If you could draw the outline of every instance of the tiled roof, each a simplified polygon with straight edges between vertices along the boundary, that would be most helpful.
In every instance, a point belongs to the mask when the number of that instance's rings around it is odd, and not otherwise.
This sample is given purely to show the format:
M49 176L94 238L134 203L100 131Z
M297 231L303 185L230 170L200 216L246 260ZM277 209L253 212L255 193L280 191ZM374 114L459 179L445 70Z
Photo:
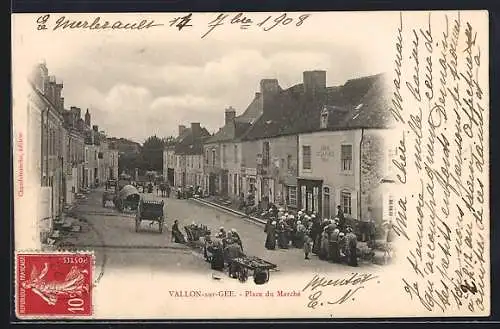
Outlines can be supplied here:
M256 119L262 115L262 95L260 94L256 94L254 98L245 111L240 115L236 117L236 121L241 122L253 123Z
M326 106L331 112L328 129L379 128L385 127L386 122L390 115L384 96L383 83L383 75L379 74L350 80L341 86L326 88L326 92L318 94L314 97L305 94L303 84L298 84L280 92L266 107L265 111L242 138L246 140L259 139L319 130L321 112ZM356 108L361 102L365 105Z
M240 115L236 117L234 121L234 125L230 124L223 127L211 137L204 142L208 144L216 143L238 139L246 133L251 126L262 114L262 97L260 94L256 94L254 98L245 111Z
M186 128L182 135L177 138L177 143L175 146L175 154L193 155L202 154L203 150L203 143L206 139L210 137L210 134L206 128L202 127L201 130L201 134L198 138L194 138L191 128Z

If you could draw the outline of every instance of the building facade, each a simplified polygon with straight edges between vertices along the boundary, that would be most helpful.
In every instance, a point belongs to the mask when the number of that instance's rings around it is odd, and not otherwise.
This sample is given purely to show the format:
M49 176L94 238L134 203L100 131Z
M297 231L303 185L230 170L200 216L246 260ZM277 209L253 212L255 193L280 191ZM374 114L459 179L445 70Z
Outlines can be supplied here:
M190 186L197 187L202 186L203 182L204 159L203 148L204 141L210 137L210 133L198 123L191 123L191 127L187 129L184 125L179 127L179 135L176 142L174 150L175 163L174 164L174 185L178 187L183 187Z
M53 228L53 221L61 216L63 210L64 198L64 147L65 135L63 121L64 99L62 95L63 84L56 82L55 76L49 76L46 64L39 64L34 68L29 80L32 87L32 92L28 104L28 124L40 146L35 146L36 139L28 140L30 151L40 157L39 161L33 161L35 167L30 167L27 171L33 174L33 170L38 170L39 180L33 180L34 184L40 183L40 189L38 193L38 213L41 238L45 240ZM29 187L36 190L35 185Z
M176 160L175 151L175 144L169 144L171 145L166 145L163 151L163 176L170 186L175 186L175 164Z
M394 147L391 143L391 121L385 89L385 78L382 74L347 82L347 87L355 83L358 94L352 94L347 102L343 97L331 98L321 111L314 130L300 134L298 145L299 155L298 200L299 207L319 214L326 219L336 216L338 205L345 216L356 220L381 222L384 218L384 212L389 213L388 208L392 198L389 192L391 186L384 184L389 181L390 155Z
M225 110L224 117L224 125L213 136L206 140L204 147L204 169L205 173L204 178L204 187L208 194L224 196L235 199L248 194L244 185L246 170L243 157L243 144L241 138L250 128L254 120L261 115L261 107L259 103L260 94L256 94L254 99L243 113L237 116L234 108L230 107Z

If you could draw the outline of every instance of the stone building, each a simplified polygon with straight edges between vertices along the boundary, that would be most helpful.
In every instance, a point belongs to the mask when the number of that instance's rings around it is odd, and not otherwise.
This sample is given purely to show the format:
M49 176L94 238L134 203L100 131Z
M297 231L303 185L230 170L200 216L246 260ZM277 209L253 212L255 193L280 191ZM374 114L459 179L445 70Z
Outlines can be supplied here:
M321 108L314 117L317 123L312 122L311 129L299 135L298 148L299 152L298 201L299 207L318 213L324 218L334 217L339 205L346 216L363 221L381 221L389 206L388 196L381 192L380 187L388 173L390 165L390 151L394 149L389 137L391 133L391 120L386 89L386 81L383 74L350 80L342 86L328 91Z
M55 76L49 76L47 67L44 63L35 66L29 78L29 82L32 88L28 103L28 127L30 133L27 140L28 156L27 162L31 163L26 171L30 178L28 189L36 195L39 225L42 241L48 237L53 228L53 221L62 215L64 199L64 132L63 121L64 99L62 95L63 84L57 82Z
M64 120L64 124L66 132L65 151L66 149L65 162L65 204L70 204L75 200L75 196L83 186L84 154L84 122L81 116L81 109L73 106L70 109L63 112Z
M229 196L236 199L241 193L245 193L243 182L243 178L246 171L243 161L241 138L250 127L254 120L261 114L259 103L260 94L256 94L255 98L241 115L236 116L236 110L231 107L225 110L224 122L224 126L204 143L204 189L207 194L212 195L216 195Z
M178 187L184 187L190 185L194 187L198 186L202 186L203 180L203 144L206 139L210 137L210 133L198 123L191 123L191 127L187 129L184 125L179 127L179 135L177 139L174 151L175 156L174 171L174 185Z

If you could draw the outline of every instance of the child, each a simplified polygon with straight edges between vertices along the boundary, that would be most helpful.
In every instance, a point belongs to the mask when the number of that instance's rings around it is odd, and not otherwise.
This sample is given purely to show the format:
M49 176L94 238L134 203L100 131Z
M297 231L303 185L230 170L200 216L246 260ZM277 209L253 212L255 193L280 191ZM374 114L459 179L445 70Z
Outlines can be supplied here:
M313 242L312 238L310 237L310 233L311 232L307 231L304 237L304 241L303 248L305 255L305 259L307 260L311 259L308 257L312 250L312 246Z

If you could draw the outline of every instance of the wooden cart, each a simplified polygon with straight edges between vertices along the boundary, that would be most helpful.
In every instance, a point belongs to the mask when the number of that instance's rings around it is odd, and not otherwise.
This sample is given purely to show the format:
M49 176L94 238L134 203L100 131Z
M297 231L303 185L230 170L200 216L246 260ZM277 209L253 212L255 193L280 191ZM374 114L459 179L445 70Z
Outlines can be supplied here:
M137 233L140 229L140 223L144 220L149 221L152 223L157 222L159 226L159 232L162 233L165 220L164 211L163 212L164 204L164 200L159 201L153 200L145 200L141 199L138 207L135 222L135 229Z
M245 256L236 258L232 261L238 265L236 270L239 281L243 282L247 281L249 276L253 276L256 284L263 284L269 281L270 271L277 269L277 265L266 261L257 257L253 256Z

